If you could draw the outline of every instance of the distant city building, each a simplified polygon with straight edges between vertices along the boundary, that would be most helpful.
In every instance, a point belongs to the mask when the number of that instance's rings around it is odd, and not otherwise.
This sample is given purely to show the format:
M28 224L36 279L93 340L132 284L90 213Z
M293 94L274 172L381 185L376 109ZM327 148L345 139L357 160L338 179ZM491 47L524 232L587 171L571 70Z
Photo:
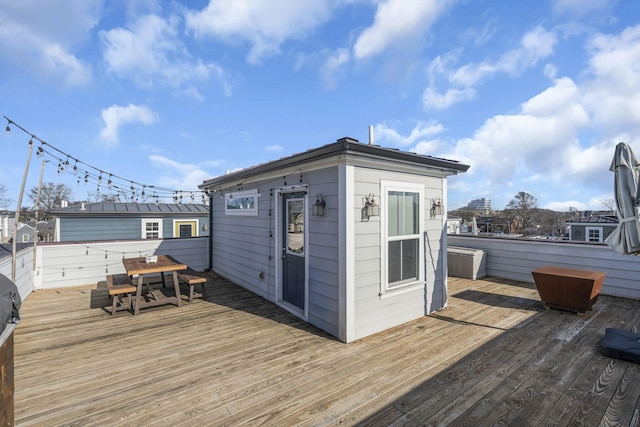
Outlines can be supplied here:
M466 208L470 210L483 211L490 211L491 209L491 199L483 198L478 198L480 199L475 199L468 203L467 207Z

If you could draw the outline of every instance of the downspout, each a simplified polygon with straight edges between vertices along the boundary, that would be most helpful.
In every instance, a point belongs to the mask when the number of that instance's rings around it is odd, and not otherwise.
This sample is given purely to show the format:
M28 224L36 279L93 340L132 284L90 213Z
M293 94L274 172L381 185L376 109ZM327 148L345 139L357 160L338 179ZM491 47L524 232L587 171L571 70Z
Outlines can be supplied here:
M213 248L212 244L213 242L212 238L213 230L213 194L209 194L209 229L208 260L208 268L204 271L212 271L213 255Z

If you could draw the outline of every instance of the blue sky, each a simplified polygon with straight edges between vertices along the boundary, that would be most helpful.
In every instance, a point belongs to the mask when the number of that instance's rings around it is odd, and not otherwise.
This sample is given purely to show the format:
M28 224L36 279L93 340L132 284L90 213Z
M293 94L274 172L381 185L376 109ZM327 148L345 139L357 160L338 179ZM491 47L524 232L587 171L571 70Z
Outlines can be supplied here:
M540 207L560 210L604 209L601 199L613 199L613 175L608 169L617 143L624 140L640 155L640 2L633 0L421 0L226 0L194 1L0 0L0 113L27 130L46 143L44 182L67 183L78 201L99 188L104 192L109 173L121 180L118 188L155 189L191 191L205 179L327 144L347 135L367 143L369 125L374 126L374 141L378 145L461 161L471 166L467 173L448 178L448 209L461 207L474 198L491 197L493 209L502 209L521 190L536 196ZM0 179L15 207L27 157L29 135L12 126L10 135L1 134ZM33 155L26 189L37 186L42 159ZM90 176L72 175L70 166L60 173L56 158L78 165Z

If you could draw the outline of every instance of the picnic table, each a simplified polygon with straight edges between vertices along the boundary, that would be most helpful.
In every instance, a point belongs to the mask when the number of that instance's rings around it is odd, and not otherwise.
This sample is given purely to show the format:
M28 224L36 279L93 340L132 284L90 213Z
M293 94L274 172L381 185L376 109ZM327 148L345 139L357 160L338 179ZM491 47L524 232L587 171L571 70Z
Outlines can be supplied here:
M178 272L187 269L187 265L179 262L168 255L157 255L155 262L147 262L148 257L124 258L123 263L127 273L131 277L138 276L133 282L136 287L136 292L134 300L134 315L138 314L141 308L172 303L181 306L181 299ZM175 296L161 296L159 290L154 289L149 286L149 281L144 280L144 275L156 275L159 273L163 286L165 283L164 273L172 273L175 292ZM145 299L143 293L143 287L147 286L149 299Z

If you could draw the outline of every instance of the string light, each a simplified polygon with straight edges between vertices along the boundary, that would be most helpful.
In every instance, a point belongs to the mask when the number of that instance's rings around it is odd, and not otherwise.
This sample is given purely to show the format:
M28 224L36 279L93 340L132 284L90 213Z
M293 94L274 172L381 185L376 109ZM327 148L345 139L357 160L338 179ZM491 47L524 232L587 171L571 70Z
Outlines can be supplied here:
M157 205L163 199L173 198L174 203L181 203L183 198L183 191L152 186L121 177L114 173L108 172L84 162L37 137L7 117L3 116L7 121L6 133L10 135L10 125L14 125L31 137L29 144L33 144L34 140L39 143L36 153L37 156L51 158L46 163L57 162L58 166L58 173L66 172L78 175L77 184L81 182L80 176L84 177L84 184L96 184L98 194L104 185L104 175L108 174L108 179L106 183L109 192L114 191L119 198L129 199L137 202L141 196L144 202L147 197L146 187L152 188L154 193L150 196ZM185 191L194 201L196 195L202 195L203 191ZM74 163L73 168L69 168L71 159Z

